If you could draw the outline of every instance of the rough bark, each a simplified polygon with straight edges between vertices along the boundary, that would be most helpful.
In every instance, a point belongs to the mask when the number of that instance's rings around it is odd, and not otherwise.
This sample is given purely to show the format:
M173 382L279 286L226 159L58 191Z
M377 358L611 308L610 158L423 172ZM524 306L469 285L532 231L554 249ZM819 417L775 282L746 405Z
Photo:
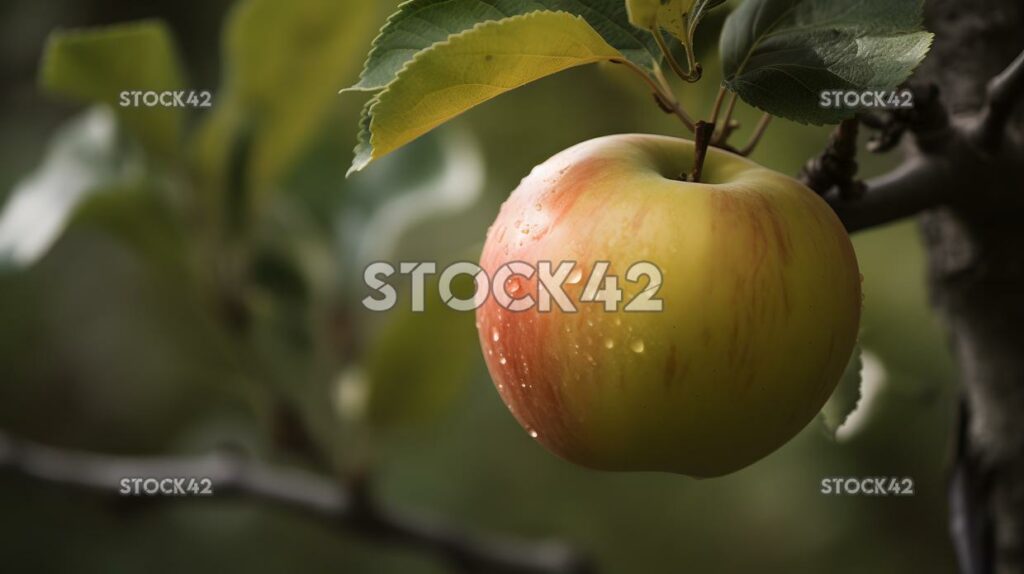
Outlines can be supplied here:
M990 155L974 153L969 149L947 150L959 155L954 179L959 186L946 196L946 206L924 213L919 219L929 259L929 281L932 303L947 325L963 388L957 457L951 483L951 525L963 573L1024 573L1024 338L1024 147L1024 124L1019 107L1004 127L1005 140ZM1019 0L927 0L926 27L937 35L932 52L916 77L939 85L942 99L957 123L975 122L986 100L986 85L1024 49L1024 3ZM909 153L923 153L915 146Z

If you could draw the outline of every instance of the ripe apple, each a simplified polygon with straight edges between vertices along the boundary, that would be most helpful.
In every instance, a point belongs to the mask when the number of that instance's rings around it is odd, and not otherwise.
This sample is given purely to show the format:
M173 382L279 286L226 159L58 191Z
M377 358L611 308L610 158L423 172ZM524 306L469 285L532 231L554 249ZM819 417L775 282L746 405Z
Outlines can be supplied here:
M833 390L848 361L857 336L861 307L861 279L851 241L837 217L822 199L795 180L720 149L709 149L700 184L678 179L692 165L694 147L691 141L653 135L616 135L578 144L537 167L508 198L488 233L480 264L492 279L505 263L577 262L563 286L577 311L508 310L492 296L477 310L478 331L488 368L502 399L527 432L556 455L595 469L672 471L702 478L727 474L759 460L789 440L816 415ZM609 275L617 275L624 298L617 311L607 311L602 303L579 302L595 262L610 262ZM661 286L624 281L625 270L640 260L654 263L662 272ZM538 274L510 275L503 287L515 298L538 295ZM626 312L621 307L651 286L664 306L661 312Z

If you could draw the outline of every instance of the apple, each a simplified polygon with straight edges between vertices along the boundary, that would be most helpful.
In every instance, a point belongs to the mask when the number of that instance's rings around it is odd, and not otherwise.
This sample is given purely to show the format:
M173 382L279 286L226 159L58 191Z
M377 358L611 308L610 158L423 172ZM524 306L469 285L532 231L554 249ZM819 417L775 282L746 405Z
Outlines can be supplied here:
M618 135L587 141L556 155L532 171L509 197L487 235L480 266L492 280L506 263L576 262L562 285L574 308L512 310L491 296L476 310L479 337L490 374L504 402L529 435L560 457L594 469L674 472L699 477L719 476L741 469L779 448L816 416L840 378L857 338L861 306L861 276L848 234L826 202L797 181L718 148L709 149L701 184L679 180L692 165L695 145L689 141L654 135ZM608 275L616 275L624 299L610 312L604 303L580 301L596 262L609 262ZM508 274L503 289L515 299L539 296L539 273ZM644 292L661 302L661 312L629 312L623 307ZM661 279L625 278L627 270L637 262L651 262L661 271Z

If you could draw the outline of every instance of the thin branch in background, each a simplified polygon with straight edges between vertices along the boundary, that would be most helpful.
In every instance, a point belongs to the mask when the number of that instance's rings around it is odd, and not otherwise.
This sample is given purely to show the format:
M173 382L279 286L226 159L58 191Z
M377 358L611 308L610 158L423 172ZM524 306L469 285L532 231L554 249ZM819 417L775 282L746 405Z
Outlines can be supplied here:
M302 470L274 467L225 453L195 456L122 457L55 448L10 437L0 432L0 470L53 485L93 492L123 501L133 499L118 494L124 478L181 478L209 479L214 498L242 498L286 508L359 536L419 549L444 559L464 572L519 574L587 574L595 571L590 561L567 546L557 543L530 543L504 538L480 536L443 523L382 507L373 497L365 480L346 487L331 479ZM153 497L140 497L136 500L154 501ZM168 500L182 501L179 496Z
M719 89L713 104L710 118L707 123L716 124L718 120L725 95L727 91L723 84Z
M991 80L987 87L987 101L981 113L975 140L978 144L989 150L997 150L1004 138L1006 124L1019 102L1024 96L1024 51L1009 64L1005 70Z
M714 145L719 146L726 144L733 131L739 128L740 124L732 119L738 97L735 92L730 92L725 114L724 119L720 122L720 126L713 139Z
M798 177L807 187L822 195L833 187L837 187L841 198L845 200L857 198L864 194L865 188L863 182L855 179L858 169L856 158L858 129L859 123L856 118L842 121L830 137L826 149L817 157L813 158L806 163Z
M771 122L772 116L766 112L760 119L755 129L747 143L736 152L743 156L749 156L756 148Z
M653 92L655 101L662 110L679 118L689 131L693 132L695 128L694 120L683 108L675 97L659 69L655 68L656 81L645 71L629 61L616 59L610 61L614 64L622 64L641 77Z

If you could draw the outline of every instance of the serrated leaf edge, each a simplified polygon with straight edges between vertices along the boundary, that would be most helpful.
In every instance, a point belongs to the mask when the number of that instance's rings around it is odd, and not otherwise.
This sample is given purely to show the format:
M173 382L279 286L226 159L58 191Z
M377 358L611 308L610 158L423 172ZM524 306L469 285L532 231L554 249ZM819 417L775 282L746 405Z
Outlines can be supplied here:
M394 79L374 96L364 107L360 120L360 130L357 144L354 150L355 157L346 177L360 171L376 158L372 126L374 112L382 99L412 66L427 54L450 44L461 37L475 33L481 29L488 27L502 25L511 21L535 18L540 14L565 14L593 29L584 17L565 11L538 10L513 16L499 20L491 20L479 22L470 28L450 36L417 53L414 57L409 59L396 74ZM594 32L611 48L617 52L601 35Z

